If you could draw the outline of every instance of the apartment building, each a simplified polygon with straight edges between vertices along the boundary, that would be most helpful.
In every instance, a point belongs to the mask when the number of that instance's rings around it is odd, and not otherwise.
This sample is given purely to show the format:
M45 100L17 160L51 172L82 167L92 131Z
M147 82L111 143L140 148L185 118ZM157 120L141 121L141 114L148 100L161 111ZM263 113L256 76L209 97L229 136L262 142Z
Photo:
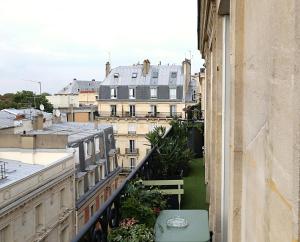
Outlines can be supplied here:
M66 149L64 143L58 141L54 143L49 141L57 138L56 135L46 139L41 136L22 135L10 134L0 134L0 241L7 242L28 242L49 241L69 242L71 238L75 235L74 222L75 224L75 205L74 188L75 171L73 149ZM61 137L62 140L67 137Z
M96 114L97 109L98 89L99 91L100 82L94 80L90 81L85 81L75 79L71 82L61 90L55 94L51 96L47 96L48 101L52 104L54 108L59 110L63 113L67 113L67 120L71 122L86 122L93 121Z
M232 242L244 242L248 241L265 242L299 241L300 228L299 223L299 200L300 114L299 49L299 12L300 14L299 1L293 0L282 1L208 0L198 0L198 47L205 61L205 150L206 180L210 205L209 214L210 229L213 233L213 241Z
M121 170L118 166L113 130L110 125L99 125L91 123L80 123L66 122L54 124L46 129L42 130L33 130L26 133L29 135L37 135L45 137L50 137L54 135L64 135L68 138L64 141L66 147L74 148L74 157L76 170L75 179L75 194L76 232L87 222L118 186L119 183L122 182L123 178L120 174ZM56 140L52 140L53 143L57 142Z
M199 83L195 78L191 78L191 61L186 59L181 65L151 65L149 60L144 60L143 64L138 64L130 66L121 66L111 69L110 63L106 63L106 76L99 88L98 113L99 117L97 117L98 123L103 124L110 123L113 127L116 139L116 145L118 148L118 155L119 165L125 167L134 168L141 159L146 155L147 151L150 147L144 136L156 126L160 126L169 127L169 122L174 118L185 119L185 108L196 103L199 95Z

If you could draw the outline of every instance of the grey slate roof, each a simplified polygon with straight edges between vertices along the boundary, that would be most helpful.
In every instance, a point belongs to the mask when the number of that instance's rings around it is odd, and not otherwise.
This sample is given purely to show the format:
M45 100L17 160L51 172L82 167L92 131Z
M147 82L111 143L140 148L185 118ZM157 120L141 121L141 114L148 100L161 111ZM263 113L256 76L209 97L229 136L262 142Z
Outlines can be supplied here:
M145 77L142 72L143 68L143 65L134 65L132 66L120 66L112 69L108 76L101 83L101 85L114 86L114 85L119 86L127 86L154 85L152 86L161 85L183 85L183 71L181 65L150 65L150 69L148 74ZM172 79L171 74L172 72L177 72L177 77ZM132 78L132 73L137 73L137 78ZM158 72L158 77L154 78L155 72ZM119 77L117 78L114 77L115 74L119 74Z
M75 94L73 95L79 94L80 91L93 91L97 92L99 88L101 82L97 81L88 81L78 80L74 80L71 82L65 87L57 93L55 94L58 95L66 95Z
M26 133L29 134L63 134L68 135L68 142L70 143L78 141L87 138L96 134L100 131L104 131L106 129L111 128L112 130L112 126L103 124L102 125L98 125L98 129L95 129L94 124L92 123L85 123L67 122L63 122L65 123L60 123L54 124L42 130L33 130L29 132Z
M17 109L11 108L13 109L6 109L0 110L0 129L14 127L22 125L22 122L19 122L15 120L18 114L19 115L24 115L24 119L32 120L32 119L40 113L43 113L44 117L47 121L48 120L52 119L52 115L51 113L43 112L39 110L31 108L32 109Z

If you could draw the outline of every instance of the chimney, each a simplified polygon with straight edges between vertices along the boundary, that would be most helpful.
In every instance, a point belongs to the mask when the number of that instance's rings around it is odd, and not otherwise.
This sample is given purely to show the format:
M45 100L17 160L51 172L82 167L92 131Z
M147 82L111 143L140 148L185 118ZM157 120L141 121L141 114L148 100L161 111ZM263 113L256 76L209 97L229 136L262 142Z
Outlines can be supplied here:
M149 73L150 67L150 61L147 59L143 61L143 75L145 76Z
M111 67L109 62L106 62L105 73L106 73L105 76L107 77L111 71Z
M44 118L42 113L38 114L37 116L33 117L33 129L36 130L43 130L43 124Z
M184 78L183 93L183 97L185 100L186 91L187 93L189 82L190 84L191 76L191 60L187 59L185 59L182 63L183 72Z

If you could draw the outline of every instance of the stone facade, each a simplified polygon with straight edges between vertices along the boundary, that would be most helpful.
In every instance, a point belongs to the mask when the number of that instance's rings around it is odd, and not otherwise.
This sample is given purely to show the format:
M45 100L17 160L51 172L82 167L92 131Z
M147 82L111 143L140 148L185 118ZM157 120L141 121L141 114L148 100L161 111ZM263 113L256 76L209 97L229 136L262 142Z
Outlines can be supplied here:
M205 61L206 73L205 114L205 152L206 174L210 206L210 229L214 232L213 241L232 241L239 242L252 241L263 242L299 241L299 194L300 142L300 90L298 57L299 57L299 16L300 9L299 2L294 0L282 1L247 1L243 0L217 1L204 0L198 2L199 20L199 30L198 34L199 48Z
M5 164L5 172L1 168L0 203L0 241L7 242L13 241L18 242L58 241L63 242L68 242L75 235L75 207L74 188L75 170L73 155L73 150L68 151L65 149L55 150L21 149L19 148L7 149L0 148L0 165L3 169Z

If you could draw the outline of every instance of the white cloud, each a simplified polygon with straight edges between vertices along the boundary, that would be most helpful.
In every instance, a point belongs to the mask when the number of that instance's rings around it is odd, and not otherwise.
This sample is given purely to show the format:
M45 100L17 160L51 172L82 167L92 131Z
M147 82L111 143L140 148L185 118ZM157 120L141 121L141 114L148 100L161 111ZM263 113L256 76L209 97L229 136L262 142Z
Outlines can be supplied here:
M189 49L193 52L194 58L192 62L194 71L199 69L201 64L200 55L197 50L196 0L154 0L150 1L140 0L87 0L83 1L75 0L28 0L24 1L14 0L2 0L0 6L0 83L10 83L10 85L1 85L0 92L15 91L21 88L33 88L24 84L24 79L35 79L43 82L44 89L54 92L61 88L62 83L67 83L74 77L85 79L103 79L104 71L104 64L108 58L108 52L111 52L112 66L127 65L141 61L145 58L149 58L152 63L181 63L185 56L189 57Z

